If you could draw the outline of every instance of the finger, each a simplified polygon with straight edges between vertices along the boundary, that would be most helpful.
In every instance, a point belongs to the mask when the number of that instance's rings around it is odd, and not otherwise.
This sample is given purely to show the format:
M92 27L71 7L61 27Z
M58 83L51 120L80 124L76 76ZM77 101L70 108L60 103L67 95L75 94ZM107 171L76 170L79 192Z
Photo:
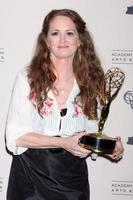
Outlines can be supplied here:
M112 156L113 159L117 160L122 159L123 155L123 151L119 151L115 152Z
M78 154L87 156L93 152L89 150L82 147L78 145L78 146L75 150L75 154Z
M78 155L74 155L80 158L84 158L88 156L85 155L77 154Z
M78 152L74 154L76 156L82 158L84 158L88 156L88 154L84 154L80 152Z
M86 154L90 154L91 152L91 150L84 148L81 146L79 144L77 150L82 153Z
M78 139L85 135L87 133L84 131L82 132L76 133L75 136L77 136Z
M120 136L116 136L118 137L115 137L116 142L119 141L121 141L121 137Z
M114 154L119 154L124 152L124 150L121 140L121 138L119 137L114 138L116 139L116 142Z
M120 154L118 155L113 157L113 159L118 161L122 159L123 155L124 154Z
M117 142L115 148L114 154L118 155L119 154L123 153L124 151L123 144L122 146L121 142Z

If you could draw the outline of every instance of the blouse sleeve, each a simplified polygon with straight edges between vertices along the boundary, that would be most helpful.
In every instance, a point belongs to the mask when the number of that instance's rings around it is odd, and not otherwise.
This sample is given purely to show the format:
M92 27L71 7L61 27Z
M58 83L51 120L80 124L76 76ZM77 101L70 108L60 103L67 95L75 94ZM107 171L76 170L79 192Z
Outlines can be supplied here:
M17 147L16 144L16 139L29 132L33 132L32 122L31 113L31 104L28 98L29 90L29 85L27 80L27 76L25 76L20 73L16 78L13 89L10 102L9 108L6 125L6 141L7 149L15 155L20 154L27 150L27 148L21 147Z

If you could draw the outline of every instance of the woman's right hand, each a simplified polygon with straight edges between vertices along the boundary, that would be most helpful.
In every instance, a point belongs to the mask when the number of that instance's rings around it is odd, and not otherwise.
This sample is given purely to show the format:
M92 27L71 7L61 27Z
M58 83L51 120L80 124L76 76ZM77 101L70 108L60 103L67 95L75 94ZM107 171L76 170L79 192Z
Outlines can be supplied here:
M77 156L81 158L84 158L90 155L91 153L91 151L86 149L82 147L77 143L79 143L79 139L84 135L85 135L85 132L82 132L78 133L74 135L67 138L62 138L62 142L61 147L63 148L74 155L75 156Z

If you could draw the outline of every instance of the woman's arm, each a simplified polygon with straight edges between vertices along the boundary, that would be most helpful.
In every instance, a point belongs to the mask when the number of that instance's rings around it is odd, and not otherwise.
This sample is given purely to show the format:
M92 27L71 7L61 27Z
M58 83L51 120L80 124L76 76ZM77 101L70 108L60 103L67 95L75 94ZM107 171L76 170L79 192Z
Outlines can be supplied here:
M16 146L18 147L35 148L62 148L68 151L74 155L79 157L82 158L86 157L92 152L88 150L83 148L78 144L79 138L85 134L84 131L73 136L66 138L60 137L56 137L43 135L36 133L28 133L20 137L16 140Z

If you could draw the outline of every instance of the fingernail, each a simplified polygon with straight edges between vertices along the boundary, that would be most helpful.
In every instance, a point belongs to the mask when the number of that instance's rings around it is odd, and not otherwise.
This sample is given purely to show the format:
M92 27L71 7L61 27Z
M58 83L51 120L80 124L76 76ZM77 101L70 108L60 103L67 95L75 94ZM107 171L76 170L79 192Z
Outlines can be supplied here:
M121 141L121 138L120 137L116 137L116 142Z

